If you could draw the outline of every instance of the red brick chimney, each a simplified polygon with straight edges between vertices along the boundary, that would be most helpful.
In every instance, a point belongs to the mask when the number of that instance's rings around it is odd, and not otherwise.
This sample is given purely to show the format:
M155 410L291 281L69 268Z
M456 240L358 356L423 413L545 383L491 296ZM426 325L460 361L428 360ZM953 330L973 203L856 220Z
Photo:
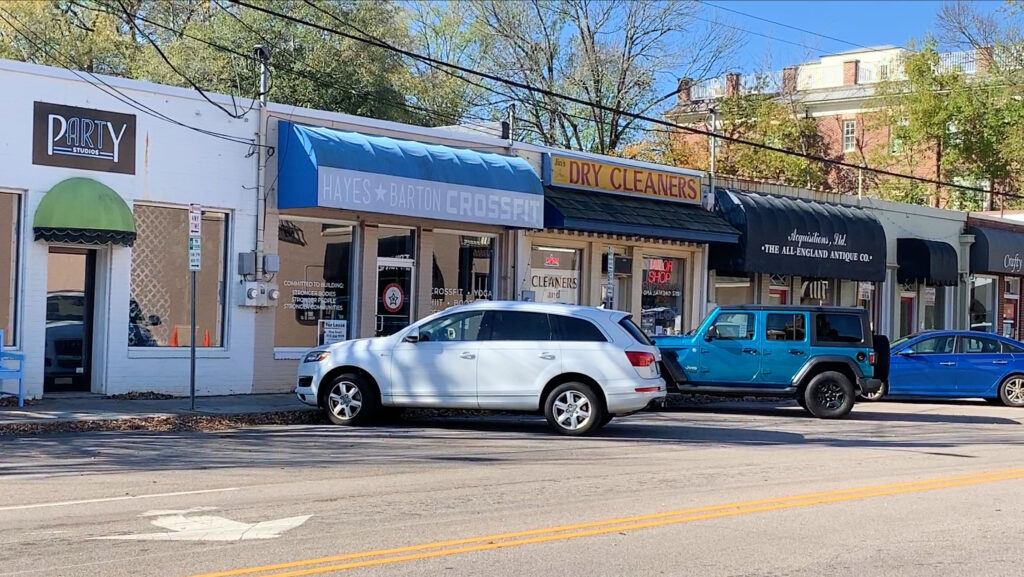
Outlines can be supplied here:
M740 91L740 79L741 77L739 73L727 73L725 77L725 96L728 97L739 95Z
M677 87L678 103L689 103L691 100L691 94L693 82L691 78L680 78Z
M975 54L976 72L982 74L987 73L992 67L994 56L994 52L993 47L989 46L984 47L979 47L975 49Z
M843 62L843 86L849 86L856 85L857 81L859 62L858 60L852 60Z
M791 94L796 92L797 87L798 67L785 67L782 72L782 84L781 89L784 94Z

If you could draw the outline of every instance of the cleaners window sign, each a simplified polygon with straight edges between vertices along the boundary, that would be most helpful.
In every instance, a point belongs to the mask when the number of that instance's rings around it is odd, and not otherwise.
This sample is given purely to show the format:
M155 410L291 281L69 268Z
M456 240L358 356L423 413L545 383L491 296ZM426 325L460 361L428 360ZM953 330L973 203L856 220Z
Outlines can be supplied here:
M572 157L549 155L544 158L547 164L545 172L548 184L561 187L646 196L675 201L698 204L701 202L701 191L700 180L698 176L674 172L653 170L632 166L627 166Z
M786 237L785 242L777 244L765 243L760 248L762 253L769 255L781 255L835 262L852 263L858 262L871 263L873 256L869 253L848 249L846 234L835 234L831 236L825 236L813 231L809 232L794 230Z
M136 117L132 115L40 102L34 102L32 164L127 174L135 174Z

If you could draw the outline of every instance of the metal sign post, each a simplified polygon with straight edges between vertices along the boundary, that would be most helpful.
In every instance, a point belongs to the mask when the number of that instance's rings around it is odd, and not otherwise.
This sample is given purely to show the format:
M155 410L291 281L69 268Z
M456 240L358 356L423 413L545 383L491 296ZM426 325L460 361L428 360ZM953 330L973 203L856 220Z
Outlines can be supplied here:
M188 244L189 266L191 279L190 329L191 333L190 340L190 410L195 410L196 382L196 341L197 337L196 314L197 273L201 268L201 238L202 206L197 204L189 204L189 233Z
M607 250L607 255L606 274L607 278L606 295L606 309L613 310L615 309L615 281L614 277L615 257L614 248L609 246Z

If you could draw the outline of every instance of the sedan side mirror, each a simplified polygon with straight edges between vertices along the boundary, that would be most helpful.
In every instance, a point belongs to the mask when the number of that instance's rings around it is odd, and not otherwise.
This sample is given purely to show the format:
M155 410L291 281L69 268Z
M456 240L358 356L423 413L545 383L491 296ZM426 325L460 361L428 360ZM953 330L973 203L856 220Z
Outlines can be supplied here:
M405 342L416 343L420 341L420 336L418 328L414 327L404 336L403 341Z
M707 331L705 335L705 340L709 342L719 338L719 334L716 326L711 326Z
M897 355L902 356L913 356L917 353L912 349L905 349L897 353Z

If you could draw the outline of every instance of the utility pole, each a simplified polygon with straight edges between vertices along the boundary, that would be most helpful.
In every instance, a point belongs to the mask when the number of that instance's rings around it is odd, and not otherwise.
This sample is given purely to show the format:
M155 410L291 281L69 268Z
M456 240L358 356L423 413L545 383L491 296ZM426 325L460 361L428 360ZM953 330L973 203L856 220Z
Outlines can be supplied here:
M258 280L262 273L262 254L264 250L264 225L265 221L267 192L265 182L267 129L269 122L267 111L270 71L269 67L270 55L266 48L261 45L256 45L253 50L253 55L260 61L260 76L259 109L257 132L257 194L255 260L256 276Z
M709 194L713 200L715 193L715 179L716 167L717 145L717 110L711 107L710 112L711 119L710 152L709 190Z

